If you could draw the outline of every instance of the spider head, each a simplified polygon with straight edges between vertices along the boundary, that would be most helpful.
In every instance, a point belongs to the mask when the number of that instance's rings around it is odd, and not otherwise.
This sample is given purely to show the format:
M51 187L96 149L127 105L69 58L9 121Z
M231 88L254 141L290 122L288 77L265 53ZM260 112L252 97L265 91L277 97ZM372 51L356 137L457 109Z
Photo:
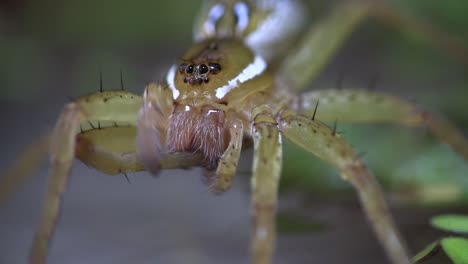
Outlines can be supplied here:
M174 102L180 105L189 105L193 107L202 107L206 105L228 104L233 100L239 100L257 90L251 87L251 81L260 77L266 72L267 64L261 57L257 55L240 41L235 39L227 38L229 39L208 39L193 46L185 53L180 61L171 67L167 75L166 79L168 87L172 90ZM264 81L261 83L270 83Z

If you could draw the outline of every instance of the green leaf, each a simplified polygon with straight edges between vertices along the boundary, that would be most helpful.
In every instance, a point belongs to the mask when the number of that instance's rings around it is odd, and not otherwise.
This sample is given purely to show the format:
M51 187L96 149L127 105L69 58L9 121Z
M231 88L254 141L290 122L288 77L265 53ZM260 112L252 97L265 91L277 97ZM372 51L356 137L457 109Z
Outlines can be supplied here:
M439 229L452 232L461 233L468 233L468 216L464 215L440 215L442 216L437 216L432 218L431 221L432 226Z
M413 257L412 260L413 263L417 263L426 259L431 256L435 255L438 251L440 248L440 242L439 240L432 243L427 246Z
M444 250L451 260L456 264L467 264L468 262L468 240L463 238L453 237L449 238L446 238L442 239L441 244Z

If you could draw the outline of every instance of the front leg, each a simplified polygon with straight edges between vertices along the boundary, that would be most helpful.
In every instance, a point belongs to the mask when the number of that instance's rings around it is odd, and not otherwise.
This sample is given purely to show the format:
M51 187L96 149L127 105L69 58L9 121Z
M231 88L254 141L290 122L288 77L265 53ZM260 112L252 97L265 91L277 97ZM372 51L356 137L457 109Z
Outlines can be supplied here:
M281 135L278 131L277 125L275 120L272 116L272 112L270 108L263 106L255 109L253 113L253 120L251 129L254 145L253 174L251 181L252 195L252 208L254 216L254 223L252 243L251 248L253 256L252 263L257 264L271 264L275 245L275 219L278 194L278 190L282 164L282 142Z

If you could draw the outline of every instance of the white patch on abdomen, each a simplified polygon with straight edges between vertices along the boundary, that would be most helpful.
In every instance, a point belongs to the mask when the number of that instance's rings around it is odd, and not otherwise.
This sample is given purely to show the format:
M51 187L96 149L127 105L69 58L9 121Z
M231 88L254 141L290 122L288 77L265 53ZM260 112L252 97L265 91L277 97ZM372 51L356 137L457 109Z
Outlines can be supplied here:
M267 9L271 7L272 11L268 16L253 32L246 36L245 43L255 51L256 53L261 55L269 61L275 56L274 52L275 52L274 46L294 36L302 27L304 20L304 10L302 5L297 0L278 0L274 1L268 2L267 6L261 7Z

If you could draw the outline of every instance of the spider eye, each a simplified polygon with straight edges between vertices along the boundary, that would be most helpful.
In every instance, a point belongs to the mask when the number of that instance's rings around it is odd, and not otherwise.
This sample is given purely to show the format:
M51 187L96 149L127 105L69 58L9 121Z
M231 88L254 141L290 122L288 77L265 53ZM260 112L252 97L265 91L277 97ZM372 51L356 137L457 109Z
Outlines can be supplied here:
M199 64L199 72L200 74L204 74L208 72L208 68L205 64L201 64L200 66Z
M247 4L243 2L236 2L233 8L234 14L236 21L236 27L237 33L241 33L244 32L247 27L249 23L249 8Z
M192 64L190 65L186 68L186 73L191 74L193 73L194 69L194 65Z
M179 65L179 69L178 67L180 73L184 73L187 67L187 64L185 63L183 63Z
M219 73L221 70L221 65L217 63L210 63L208 64L210 73L215 74Z
M216 30L216 25L217 23L224 14L225 10L224 6L221 4L215 4L210 10L208 14L208 17L206 21L203 26L205 31L210 35L214 34Z

